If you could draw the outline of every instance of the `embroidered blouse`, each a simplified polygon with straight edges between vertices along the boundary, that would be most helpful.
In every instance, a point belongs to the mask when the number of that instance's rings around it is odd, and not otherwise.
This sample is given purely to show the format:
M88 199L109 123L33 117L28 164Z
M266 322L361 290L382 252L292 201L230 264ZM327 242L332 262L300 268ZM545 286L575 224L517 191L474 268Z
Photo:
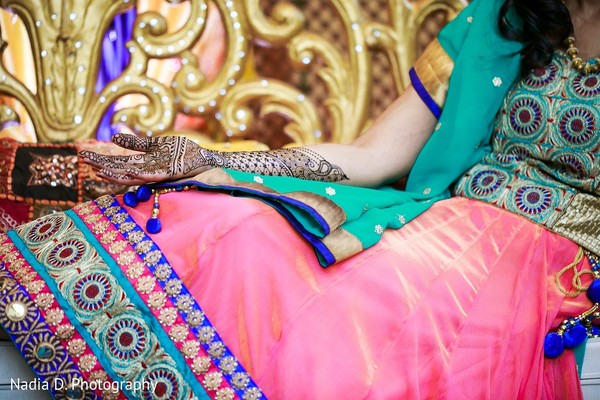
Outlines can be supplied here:
M492 151L462 176L455 187L454 194L491 203L525 217L573 240L594 253L600 254L600 173L600 73L582 75L572 68L570 58L558 50L548 68L535 70L515 85L509 93L496 117L492 139Z

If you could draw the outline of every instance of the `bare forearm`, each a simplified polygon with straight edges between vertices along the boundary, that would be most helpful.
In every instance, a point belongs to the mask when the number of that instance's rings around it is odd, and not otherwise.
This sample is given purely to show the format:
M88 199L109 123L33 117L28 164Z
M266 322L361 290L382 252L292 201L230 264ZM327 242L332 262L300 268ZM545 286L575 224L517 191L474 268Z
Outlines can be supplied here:
M379 117L366 133L350 144L340 144L328 143L299 148L282 149L265 152L216 152L205 149L200 149L202 162L214 167L220 167L269 175L290 176L304 179L333 182L362 186L376 186L397 180L407 175L417 156L433 129L436 120L411 88Z

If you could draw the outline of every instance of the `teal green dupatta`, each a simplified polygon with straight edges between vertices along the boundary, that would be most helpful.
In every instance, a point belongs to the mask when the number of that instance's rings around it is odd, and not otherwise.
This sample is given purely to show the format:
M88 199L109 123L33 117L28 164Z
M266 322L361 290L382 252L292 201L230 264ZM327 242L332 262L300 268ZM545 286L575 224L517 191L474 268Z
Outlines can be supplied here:
M455 64L451 77L446 101L436 130L419 155L409 176L405 191L384 187L373 189L284 177L274 177L221 169L212 170L185 181L160 186L192 185L202 190L225 190L235 195L257 198L278 209L313 246L321 264L325 267L347 258L377 243L387 228L398 229L426 210L435 202L450 197L450 186L488 151L493 121L503 98L518 76L521 44L503 39L497 28L498 11L502 2L498 0L475 0L441 31L438 40Z

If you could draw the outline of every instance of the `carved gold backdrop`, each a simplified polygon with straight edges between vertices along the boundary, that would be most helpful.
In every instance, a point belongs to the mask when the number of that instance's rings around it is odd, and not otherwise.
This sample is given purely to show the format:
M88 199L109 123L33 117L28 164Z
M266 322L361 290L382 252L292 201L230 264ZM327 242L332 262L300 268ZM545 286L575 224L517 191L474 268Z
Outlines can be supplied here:
M445 22L465 5L462 0L335 0L325 1L307 0L285 1L262 0L169 1L140 1L131 41L126 45L131 59L123 73L99 91L95 90L103 36L116 15L136 6L133 0L0 0L0 6L6 10L2 20L2 63L0 67L1 123L19 120L22 126L29 118L34 129L24 133L25 139L43 142L62 142L95 137L98 124L111 103L120 102L113 119L141 135L161 135L179 130L204 142L232 143L250 139L275 147L287 144L306 144L324 141L347 142L359 135L373 116L389 103L408 83L408 69L422 48ZM171 62L171 75L165 80L165 70L155 66L158 59ZM28 39L17 38L16 18L23 24ZM179 123L178 115L206 122L198 125ZM198 132L190 132L190 127L199 126ZM221 24L210 23L216 17Z

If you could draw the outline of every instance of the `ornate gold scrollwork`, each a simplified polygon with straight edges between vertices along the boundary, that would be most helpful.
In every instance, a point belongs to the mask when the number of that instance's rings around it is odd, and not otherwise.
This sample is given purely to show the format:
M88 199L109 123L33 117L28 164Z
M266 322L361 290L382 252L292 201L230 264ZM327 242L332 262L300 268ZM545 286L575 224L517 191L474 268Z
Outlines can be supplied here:
M40 141L64 141L93 137L100 120L109 105L128 94L142 94L146 99L143 103L117 110L114 120L127 125L140 134L172 133L177 112L213 119L218 132L211 132L217 139L242 140L252 128L255 108L258 104L259 119L270 113L282 114L288 121L285 130L295 144L309 144L327 140L344 143L352 140L361 133L368 121L372 87L373 51L385 51L392 64L395 84L400 91L408 84L408 70L416 57L416 34L426 17L439 9L453 14L465 5L465 0L379 0L389 8L390 25L366 21L357 0L329 0L329 4L342 22L345 48L330 42L318 33L307 31L307 17L300 7L286 1L275 2L269 15L262 10L260 0L164 0L174 4L187 3L186 19L178 28L171 30L165 17L155 12L145 12L136 18L132 39L127 45L131 60L123 73L98 93L95 89L104 34L116 15L133 7L134 0L0 0L0 5L19 16L27 28L36 70L35 91L13 77L0 62L0 92L18 100L30 115ZM291 83L256 75L253 63L253 46L256 42L266 46L287 46L293 70L314 72L327 88L327 98L323 104L329 121L326 125L320 120L317 103ZM208 80L200 70L198 60L192 50L205 31L210 7L215 7L222 19L226 37L225 61L215 78ZM179 58L181 66L170 84L163 84L147 73L150 59ZM326 136L324 126L331 130Z
M252 123L253 113L246 105L252 100L260 99L262 103L260 115L263 116L269 113L277 113L288 116L290 121L284 129L287 135L297 144L315 144L321 136L322 129L315 106L299 91L290 85L275 81L259 80L240 84L226 96L222 104L222 113L216 114L227 131L227 136L233 137L246 131L248 126Z
M313 33L300 30L302 19L297 9L292 5L285 3L276 8L278 25L264 16L258 8L257 0L246 0L247 9L252 11L247 14L254 16L250 20L257 39L279 44L282 40L289 40L288 46L291 58L299 69L306 68L316 57L320 57L326 64L317 73L327 86L330 96L325 104L331 117L333 130L331 140L337 142L348 142L357 136L364 124L367 116L367 105L370 100L370 86L371 61L367 52L362 31L363 19L357 3L343 0L334 0L332 3L343 20L351 50L345 55L323 38ZM266 80L269 88L277 87L277 90L260 91L258 85L240 85L231 89L227 102L222 105L227 111L229 106L235 109L239 108L234 99L263 98L262 115L267 111L280 113L295 121L292 126L288 125L286 131L296 144L309 144L323 141L322 128L316 112L308 111L316 108L302 92L287 85ZM236 121L234 112L225 112L222 122L231 136L237 136L239 132L238 128L247 126ZM283 29L281 25L284 21L288 24ZM244 94L245 90L249 90L253 93Z
M178 100L178 106L180 110L184 110L191 115L213 115L221 103L222 99L227 93L239 80L243 73L249 49L249 38L247 32L247 21L245 20L242 6L231 0L217 0L215 2L221 14L227 35L227 52L224 64L214 80L208 82L199 69L197 60L190 52L182 53L182 67L175 76L173 84L173 89ZM203 2L199 2L199 7L208 5Z
M438 11L447 12L450 19L467 4L466 0L421 0L413 2L395 1L389 1L392 26L378 23L368 23L365 28L368 48L385 52L392 65L392 70L397 89L401 91L408 86L409 81L408 74L409 70L416 59L416 50L417 36L426 18Z
M271 13L271 17L267 18L261 10L259 4L259 0L245 0L246 14L248 18L248 24L252 27L255 36L262 39L273 45L285 45L289 39L303 30L306 17L301 10L292 4L286 1L278 2L274 7Z
M130 65L121 77L112 82L98 95L95 90L103 37L115 15L134 6L131 0L108 1L104 0L68 1L0 0L0 5L18 15L24 23L29 36L36 70L36 82L37 92L33 92L7 72L4 66L0 64L0 91L19 100L30 115L39 141L62 142L95 136L95 130L106 109L118 98L129 93L142 93L149 99L151 114L134 117L132 110L122 111L118 116L120 121L129 124L136 130L147 131L171 126L174 118L173 97L168 88L145 76L148 56L133 44L128 47L132 56Z

